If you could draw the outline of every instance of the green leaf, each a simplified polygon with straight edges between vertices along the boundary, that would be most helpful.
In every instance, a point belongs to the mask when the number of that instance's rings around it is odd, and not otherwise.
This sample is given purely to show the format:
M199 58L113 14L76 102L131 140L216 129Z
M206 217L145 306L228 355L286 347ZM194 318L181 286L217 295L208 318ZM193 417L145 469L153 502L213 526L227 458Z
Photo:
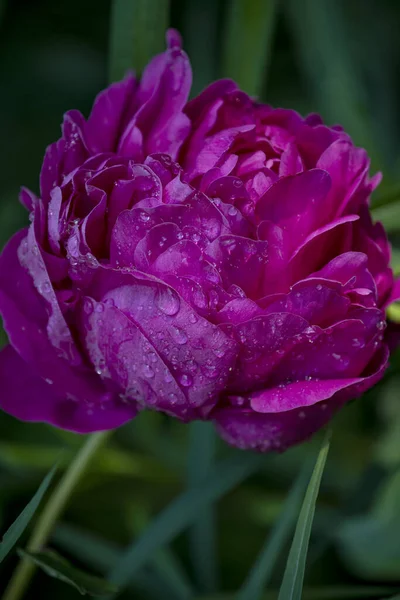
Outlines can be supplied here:
M271 576L279 555L287 540L294 523L300 506L309 472L309 465L306 463L290 491L281 512L254 565L237 596L237 600L258 600L261 596Z
M385 228L387 232L392 232L399 231L400 227L400 202L398 199L388 204L386 204L373 209L371 212L374 220L377 221L381 221Z
M191 560L199 588L207 592L211 592L217 590L217 577L216 568L217 564L215 536L215 514L211 504L198 515L189 532ZM189 488L196 488L208 476L214 457L216 437L214 427L209 423L195 422L190 425L190 444L189 448L187 482Z
M169 593L175 600L185 600L193 597L193 592L185 574L176 560L174 554L166 548L157 553L149 562L149 568L146 573L143 569L135 575L134 580L130 582L129 587L143 589L150 597L163 598ZM108 540L105 540L91 533L67 524L59 524L53 536L53 541L62 548L87 565L104 573L110 570L113 566L117 565L123 550Z
M398 588L386 586L360 586L332 585L328 586L304 587L302 600L367 600L367 598L375 598L385 596L385 600L400 600L400 596L390 597L387 596L396 592ZM202 596L200 600L234 600L235 596L232 592L208 596ZM262 600L277 600L278 591L270 591L262 595Z
M353 573L367 580L390 580L395 581L399 579L400 567L400 516L398 507L400 503L400 470L390 475L379 490L374 505L369 513L348 518L343 523L337 533L339 550L348 569Z
M187 490L179 496L153 520L139 539L134 541L125 551L116 567L112 569L109 575L109 579L123 589L137 572L157 550L172 540L194 520L200 511L229 491L252 473L259 469L265 461L265 457L248 453L235 452L232 457L222 461L213 468L206 480L194 488Z
M277 6L277 0L231 0L227 6L229 12L226 21L226 27L224 39L222 77L232 77L244 91L251 95L260 96L266 80L270 58Z
M134 69L140 74L151 58L164 49L165 32L169 23L169 0L113 0L112 7L110 42L110 58L109 77L110 81L116 81L122 79L128 70Z
M71 565L68 561L52 550L48 550L34 553L22 550L17 550L21 557L32 561L48 575L66 583L74 587L83 595L87 594L93 596L106 596L114 593L118 590L115 586L100 578L89 574Z
M46 476L40 485L37 491L33 497L17 518L4 535L0 544L0 562L4 559L22 535L36 511L41 501L49 486L56 471L57 466L55 465Z
M184 47L190 58L193 71L193 83L191 91L192 96L197 94L218 77L218 73L216 57L218 56L219 28L219 11L220 7L219 0L192 0L183 6L183 35Z
M340 123L354 138L356 144L367 148L376 169L382 167L382 159L377 150L367 103L368 96L359 76L358 64L353 63L353 54L349 46L347 23L343 14L341 3L328 0L286 0L283 4L287 14L295 42L295 51L300 67L309 81L316 100L315 106L330 123Z
M328 430L323 441L306 493L297 524L294 536L280 590L278 600L301 600L307 553L317 498L329 448L330 438L330 430Z

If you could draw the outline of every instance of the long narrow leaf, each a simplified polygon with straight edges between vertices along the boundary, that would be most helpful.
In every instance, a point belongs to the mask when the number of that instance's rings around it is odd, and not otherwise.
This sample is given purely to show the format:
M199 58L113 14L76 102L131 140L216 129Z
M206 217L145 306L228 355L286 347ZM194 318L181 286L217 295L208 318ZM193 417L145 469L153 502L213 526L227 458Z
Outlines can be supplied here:
M358 73L357 65L353 63L353 54L348 46L348 38L345 20L342 13L341 3L329 0L286 0L283 4L289 19L296 47L296 56L299 60L299 65L309 81L316 102L315 108L323 113L325 118L331 123L340 123L353 135L356 143L367 148L372 158L375 168L380 168L382 162L377 150L371 122L368 115L367 96Z
M200 511L229 491L261 466L265 459L261 456L238 452L230 458L220 462L212 470L208 478L197 487L186 491L175 499L165 510L160 513L146 529L142 536L128 547L115 568L111 569L108 579L123 589L137 572L157 550L172 540L194 520Z
M219 0L192 0L184 4L183 27L182 31L185 49L189 55L193 70L193 83L191 93L195 95L217 78L218 74L217 64L219 32L218 16L220 5Z
M212 592L217 588L217 581L216 564L217 566L215 531L215 514L211 504L198 515L189 532L190 549L193 567L199 588L205 591ZM188 487L196 488L207 476L213 461L216 437L215 431L210 423L195 422L191 424L191 431L188 464L188 473L187 477Z
M114 587L106 581L94 575L88 574L72 565L64 558L51 550L33 553L28 551L18 550L20 556L31 561L48 575L66 583L79 591L82 595L87 594L91 596L105 596L116 591Z
M262 597L262 594L272 574L273 569L282 550L289 536L291 530L295 522L304 492L305 487L309 472L308 463L302 470L289 493L280 515L245 582L238 594L237 600L257 600Z
M303 591L303 600L367 600L368 598L375 599L379 597L380 600L400 600L400 595L387 597L389 594L393 594L397 588L385 586L347 586L333 585L331 586L305 587ZM234 600L236 596L232 593L221 593L221 594L198 597L196 600ZM277 591L270 591L262 595L262 600L277 600Z
M169 20L169 0L114 0L112 7L112 18L110 44L110 54L109 77L111 82L123 78L126 72L133 69L140 73L149 60L156 54L162 51L164 47L164 39Z
M229 10L226 26L224 43L222 73L224 77L230 77L236 80L242 89L252 95L261 95L265 82L269 64L277 4L277 0L231 0L227 6Z
M278 600L301 600L306 560L308 547L315 510L316 502L329 448L330 438L330 429L324 438L306 493L297 524L291 548L288 558Z
M151 559L147 572L140 570L130 583L129 587L143 589L150 597L162 598L169 592L171 596L177 600L186 600L192 598L194 594L185 574L177 563L173 554L166 547ZM53 541L65 550L88 566L97 570L102 573L108 572L113 566L118 565L123 550L111 542L103 539L91 533L70 525L60 524L53 535Z
M35 513L41 501L49 486L56 471L57 466L55 465L46 476L40 485L37 491L30 501L17 518L4 535L0 544L0 562L4 559L19 539L28 525Z

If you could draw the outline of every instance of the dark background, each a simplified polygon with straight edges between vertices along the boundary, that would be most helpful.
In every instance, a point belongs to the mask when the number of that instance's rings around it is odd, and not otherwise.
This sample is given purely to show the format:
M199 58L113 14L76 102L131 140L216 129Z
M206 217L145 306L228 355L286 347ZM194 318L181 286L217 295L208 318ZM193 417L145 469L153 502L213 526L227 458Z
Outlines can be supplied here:
M251 73L257 62L251 36L243 44L230 32L232 3L228 0L172 0L171 23L180 29L193 64L195 93L215 77L236 76L246 91L273 105L294 108L303 113L320 112L328 124L342 123L358 145L366 147L372 157L372 171L382 170L385 177L373 200L374 216L384 221L393 242L393 268L400 271L400 116L400 2L396 0L284 0L278 4L269 54L256 85ZM0 0L0 142L0 245L28 219L17 199L21 184L38 192L38 175L46 145L59 138L63 111L77 107L87 116L95 95L107 84L110 2L101 0ZM333 443L318 505L309 554L305 598L340 598L337 586L368 586L372 596L374 585L400 585L400 381L396 356L384 383L345 409L335 422ZM144 529L154 515L186 487L189 428L150 413L116 432L95 460L90 471L74 495L50 545L89 572L105 573L98 557L85 558L85 541L76 532L98 535L104 543L99 549L123 546ZM265 458L265 466L216 505L219 590L234 590L240 585L278 514L291 483L312 448L308 443L277 458ZM81 437L45 426L20 423L0 413L0 531L4 531L23 508L54 461L61 455L61 472L82 442ZM195 572L190 556L187 534L180 535L159 559L165 570L149 567L125 598L188 598L171 581L183 568L194 587ZM26 598L72 599L80 597L75 590L38 572ZM263 0L251 1L243 18L248 29L258 31ZM15 553L0 567L0 589L5 586L17 561ZM146 589L145 579L161 579L158 595ZM285 555L273 575L273 588L279 587ZM232 452L218 441L217 456ZM211 598L199 585L195 592ZM367 598L366 590L356 597Z

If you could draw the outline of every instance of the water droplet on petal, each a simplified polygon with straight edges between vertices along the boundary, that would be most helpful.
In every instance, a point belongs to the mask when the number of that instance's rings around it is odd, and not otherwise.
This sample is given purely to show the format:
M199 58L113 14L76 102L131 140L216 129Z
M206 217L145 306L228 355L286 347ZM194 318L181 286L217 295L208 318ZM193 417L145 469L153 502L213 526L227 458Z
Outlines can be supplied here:
M155 373L154 372L153 368L149 365L145 364L143 367L142 372L145 377L149 379L153 378Z
M170 288L159 288L156 300L159 310L165 314L169 316L173 316L179 312L180 306L180 301L178 295Z
M89 315L93 312L94 308L92 300L90 298L86 298L84 301L84 306L83 304L84 312Z
M196 314L195 313L192 313L189 315L189 319L190 323L195 324L198 320L198 318Z
M169 371L166 371L164 375L164 381L167 383L171 383L169 382L173 381L173 377Z
M179 382L180 382L182 386L186 387L190 387L192 385L193 381L193 379L190 375L186 374L182 374L179 378Z
M150 216L145 212L143 210L140 214L140 219L144 222L148 222L150 220Z
M174 325L171 329L171 334L175 342L181 345L185 344L188 340L188 337L184 330L181 329L175 326Z
M177 395L173 393L170 393L168 396L169 401L171 405L173 405L177 403L178 399Z

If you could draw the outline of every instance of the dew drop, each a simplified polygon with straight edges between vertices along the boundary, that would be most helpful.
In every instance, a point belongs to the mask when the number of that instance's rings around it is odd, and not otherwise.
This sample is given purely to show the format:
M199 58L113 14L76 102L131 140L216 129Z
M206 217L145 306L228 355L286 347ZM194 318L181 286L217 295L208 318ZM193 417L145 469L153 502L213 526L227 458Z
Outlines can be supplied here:
M39 285L40 292L43 294L46 294L50 292L51 288L51 286L49 282L46 281Z
M84 307L84 312L89 315L93 312L94 308L92 300L88 298L86 298L84 302L83 309Z
M102 303L98 303L96 306L95 311L98 313L102 313L104 310L104 305Z
M163 313L169 316L173 316L179 312L180 306L180 301L178 295L170 288L160 288L158 292L156 300L159 310Z
M177 403L178 399L177 395L173 393L170 393L168 396L169 401L171 405L173 405Z
M234 216L238 213L238 209L234 206L233 205L229 208L228 213L229 214L227 215Z
M154 372L153 368L149 365L145 364L143 367L142 372L145 377L149 379L153 378L155 373Z
M173 381L173 377L169 371L166 371L164 375L164 381L167 383L171 383L169 382Z
M179 344L180 345L184 345L188 341L188 337L184 330L181 329L175 326L174 325L171 329L171 334L175 342Z
M190 323L194 324L198 322L198 318L195 313L191 313L189 316L189 319Z
M179 382L180 382L182 386L186 387L190 387L192 385L193 381L193 379L190 375L186 374L182 374L179 378Z
M140 214L140 219L144 222L148 222L150 220L150 216L145 212L143 210Z

